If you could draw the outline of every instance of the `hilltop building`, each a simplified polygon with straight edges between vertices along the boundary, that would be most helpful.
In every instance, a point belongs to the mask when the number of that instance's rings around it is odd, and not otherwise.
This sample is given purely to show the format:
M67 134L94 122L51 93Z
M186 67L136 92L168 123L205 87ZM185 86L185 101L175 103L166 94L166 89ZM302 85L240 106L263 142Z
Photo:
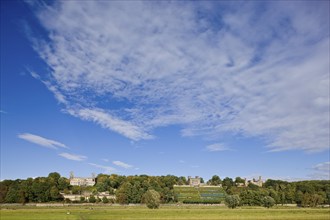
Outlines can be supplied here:
M190 176L188 176L188 182L190 186L199 186L201 183L201 178L198 176L197 176L194 178Z
M237 186L240 187L247 187L250 183L255 185L259 187L262 187L263 183L262 178L261 180L261 176L260 175L258 180L255 180L253 177L253 180L247 180L245 177L245 182L243 183L238 183Z
M188 176L188 180L186 185L174 185L174 187L179 187L177 188L184 187L182 188L187 187L192 187L196 188L200 187L207 188L222 188L222 185L220 184L216 186L210 185L208 185L204 183L203 182L201 177L197 176L194 177Z
M74 175L72 171L70 174L70 185L75 186L94 186L96 182L95 181L95 176L96 175L92 174L92 177L74 177Z

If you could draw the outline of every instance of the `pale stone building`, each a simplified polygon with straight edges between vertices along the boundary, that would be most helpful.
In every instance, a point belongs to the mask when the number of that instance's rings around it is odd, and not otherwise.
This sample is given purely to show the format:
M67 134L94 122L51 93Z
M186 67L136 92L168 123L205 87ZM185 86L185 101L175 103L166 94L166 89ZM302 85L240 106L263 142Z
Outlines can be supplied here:
M190 176L188 176L188 182L190 186L199 186L201 183L201 178L197 176L194 178Z
M245 186L248 186L250 183L255 185L259 187L262 187L263 183L262 178L261 180L261 176L260 175L258 180L255 180L253 177L253 180L249 180L245 179Z
M70 185L75 186L94 186L96 182L95 181L95 176L93 173L92 177L74 177L74 175L72 171L70 174Z

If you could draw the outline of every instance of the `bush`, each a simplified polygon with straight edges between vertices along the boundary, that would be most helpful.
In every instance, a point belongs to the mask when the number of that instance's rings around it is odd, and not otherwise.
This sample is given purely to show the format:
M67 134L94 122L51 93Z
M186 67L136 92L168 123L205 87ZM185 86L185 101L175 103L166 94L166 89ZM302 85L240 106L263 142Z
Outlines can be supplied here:
M81 196L80 199L81 204L82 203L85 202L85 197Z
M233 209L237 207L238 205L239 207L240 199L238 195L228 195L227 197L226 195L225 202L225 203L228 207Z
M160 195L157 191L153 190L148 190L143 196L142 202L146 203L147 207L151 209L155 209L159 208L160 202Z
M264 207L269 208L275 205L275 201L272 197L268 196L266 196L262 199L262 203L264 204L262 204Z
M107 197L105 196L103 196L102 201L104 203L109 203L109 201Z
M91 195L89 198L89 202L91 203L95 203L96 201L96 200L95 196Z

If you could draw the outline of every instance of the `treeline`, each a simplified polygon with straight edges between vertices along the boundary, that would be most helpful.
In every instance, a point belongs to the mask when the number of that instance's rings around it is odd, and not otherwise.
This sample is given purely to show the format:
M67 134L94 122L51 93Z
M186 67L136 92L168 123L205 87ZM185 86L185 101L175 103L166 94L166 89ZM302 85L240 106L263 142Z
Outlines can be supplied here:
M53 172L48 175L48 177L29 178L25 180L18 179L16 180L5 180L0 182L0 203L22 203L22 204L30 202L64 202L63 194L68 194L81 195L81 202L86 202L85 195L89 195L91 202L100 201L96 196L101 192L107 192L111 195L116 195L116 202L121 204L138 203L143 202L143 195L149 190L156 190L160 195L160 199L162 203L166 203L175 202L176 200L173 189L174 184L178 184L183 185L188 183L185 177L178 177L170 175L164 176L149 176L145 175L135 176L124 176L113 174L110 175L100 174L96 177L96 184L93 186L70 186L70 180L64 177L61 177L59 173ZM67 199L65 202L69 202Z
M108 175L104 174L99 174L96 178L96 183L94 187L71 186L67 178L61 177L59 173L53 172L48 175L48 177L29 178L25 180L5 180L0 182L0 203L17 203L40 202L70 202L65 201L61 193L67 194L84 195L87 191L94 199L101 192L106 192L116 196L116 202L121 204L138 203L144 202L143 195L149 190L154 190L159 193L161 203L174 203L178 202L177 195L174 190L174 185L188 185L186 177L179 177L171 175L163 176L149 176L145 175L133 176L123 176L115 174ZM245 180L239 177L234 180L227 177L222 180L216 175L206 182L210 185L221 185L227 195L234 195L239 198L239 205L257 206L265 204L265 198L272 198L275 204L296 204L300 206L316 206L322 204L330 204L330 181L324 180L301 181L297 182L289 182L278 180L267 180L261 188L250 183L246 188L237 186Z
M63 198L60 193L64 191L69 191L71 187L67 178L61 177L59 173L54 172L49 174L48 177L29 178L25 180L19 180L21 179L13 180L5 180L0 182L0 203L20 203L24 204L28 202L52 202L63 201Z
M297 182L289 182L278 180L274 180L268 179L263 185L263 187L259 187L249 183L248 187L237 187L233 184L226 187L226 191L228 195L237 195L240 201L238 205L257 206L266 206L270 203L279 204L296 204L302 207L316 207L317 205L321 205L330 204L330 181L324 180L299 181Z

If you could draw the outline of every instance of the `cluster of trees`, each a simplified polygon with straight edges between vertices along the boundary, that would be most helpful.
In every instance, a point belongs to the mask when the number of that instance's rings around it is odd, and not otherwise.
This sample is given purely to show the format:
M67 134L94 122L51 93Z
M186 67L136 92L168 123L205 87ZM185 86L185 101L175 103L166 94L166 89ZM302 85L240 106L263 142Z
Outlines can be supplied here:
M171 175L163 176L149 176L145 175L133 176L124 176L113 174L109 175L101 174L97 176L95 186L89 187L71 186L68 179L55 172L49 174L48 177L29 178L25 180L5 180L0 182L0 203L17 203L38 202L57 202L64 201L63 197L60 193L71 194L79 194L83 195L86 190L95 196L90 197L91 202L110 202L105 198L97 198L96 195L100 192L108 192L113 195L116 195L116 202L121 204L138 203L144 203L152 198L151 206L156 207L158 203L173 203L178 201L173 188L174 185L186 185L188 180L184 177L179 177ZM239 187L239 183L244 183L244 179L238 177L234 180L228 177L222 180L216 175L206 182L210 185L219 185L221 184L227 195L226 204L231 204L231 200L235 204L241 205L270 207L274 204L286 204L290 203L305 207L313 207L322 204L330 204L330 181L320 180L292 182L288 182L279 180L267 180L261 188L252 184L245 187Z
M113 174L109 175L101 174L97 176L95 186L71 186L68 178L61 177L59 173L54 172L49 174L48 177L29 178L25 180L5 180L0 182L0 203L17 203L40 202L56 202L65 201L61 193L70 194L82 195L81 202L113 202L103 198L98 198L96 195L101 192L107 192L116 196L116 202L121 204L138 203L146 202L142 199L148 190L155 190L159 195L159 202L164 203L168 203L176 201L173 189L173 185L177 184L182 185L187 184L187 181L185 177L178 177L170 175L166 176L149 176L145 175L135 176L124 176ZM92 193L88 201L84 197L85 192Z
M30 178L23 180L5 180L0 182L0 203L17 203L38 202L62 201L63 199L60 193L62 191L69 190L70 185L68 179L60 176L61 175L55 172L49 174L48 177L39 177L34 179Z
M241 198L240 199L239 195L227 195L225 199L225 203L228 207L233 209L243 204ZM268 196L264 196L260 201L262 206L269 208L275 205L275 201L272 197Z
M135 176L130 176L126 177L113 174L111 175L106 175L102 174L97 177L97 182L95 186L99 191L108 191L116 195L116 201L121 204L138 203L143 203L143 195L149 190L154 190L158 192L160 196L160 202L167 203L176 202L175 194L173 188L174 184L186 184L186 177L178 177L170 175L164 176L149 176L145 175Z
M235 181L228 181L223 185L228 195L234 195L238 196L239 200L239 205L256 206L261 206L270 207L275 204L296 204L303 207L314 207L318 205L325 204L330 204L330 181L326 180L315 180L307 181L289 182L278 180L274 180L268 179L264 184L262 188L252 184L249 184L248 187L237 187L237 177ZM231 184L227 183L231 182Z

